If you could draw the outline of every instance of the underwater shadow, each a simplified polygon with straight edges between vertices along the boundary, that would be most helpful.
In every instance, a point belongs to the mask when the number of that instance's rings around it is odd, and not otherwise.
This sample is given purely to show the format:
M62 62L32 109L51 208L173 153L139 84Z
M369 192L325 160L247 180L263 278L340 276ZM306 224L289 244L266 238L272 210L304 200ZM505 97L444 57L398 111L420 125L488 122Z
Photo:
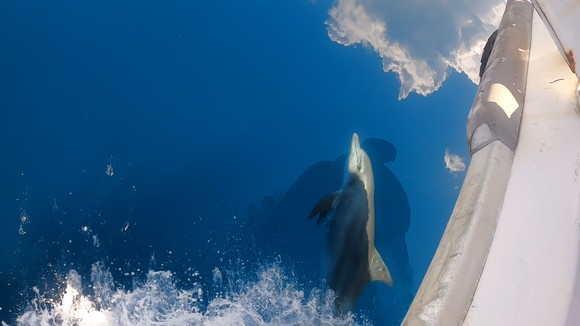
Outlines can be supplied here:
M270 195L264 197L260 206L251 205L248 212L249 223L253 225L252 237L254 246L262 256L279 256L282 261L292 267L297 277L307 282L316 282L325 277L323 260L325 248L324 246L325 228L308 219L309 213L319 199L341 188L348 154L344 154L332 161L320 161L307 168L283 195ZM370 138L363 141L362 145L372 161L375 183L375 244L393 275L395 285L392 289L382 284L370 283L357 305L370 318L383 324L400 323L413 297L413 288L407 246L405 237L410 225L410 207L406 193L399 180L386 164L393 161L397 153L395 146L383 139ZM367 308L379 306L381 310Z

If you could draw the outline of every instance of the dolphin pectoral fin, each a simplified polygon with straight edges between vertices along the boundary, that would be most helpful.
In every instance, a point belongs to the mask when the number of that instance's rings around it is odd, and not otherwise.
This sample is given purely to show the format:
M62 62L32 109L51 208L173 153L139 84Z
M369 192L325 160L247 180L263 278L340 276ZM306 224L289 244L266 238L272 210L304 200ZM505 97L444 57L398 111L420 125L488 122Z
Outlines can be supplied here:
M317 222L318 225L325 219L328 213L333 209L337 199L341 192L335 192L328 195L323 198L319 201L317 203L312 210L309 216L309 219L313 218L314 216L319 215Z
M317 225L318 225L325 219L328 212L320 212L319 216L317 220Z
M370 274L371 278L371 281L379 281L384 283L390 286L393 286L393 280L389 271L381 256L375 248L370 256L369 267Z

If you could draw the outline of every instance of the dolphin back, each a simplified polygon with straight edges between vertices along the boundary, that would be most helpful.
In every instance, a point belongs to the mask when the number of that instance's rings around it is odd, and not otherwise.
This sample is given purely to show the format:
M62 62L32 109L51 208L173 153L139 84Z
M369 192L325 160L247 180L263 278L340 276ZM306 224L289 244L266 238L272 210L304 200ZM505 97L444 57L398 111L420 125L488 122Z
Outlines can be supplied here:
M393 286L393 280L389 271L387 267L382 258L376 249L377 248L373 248L369 255L369 269L371 281L377 281L382 282L390 286Z

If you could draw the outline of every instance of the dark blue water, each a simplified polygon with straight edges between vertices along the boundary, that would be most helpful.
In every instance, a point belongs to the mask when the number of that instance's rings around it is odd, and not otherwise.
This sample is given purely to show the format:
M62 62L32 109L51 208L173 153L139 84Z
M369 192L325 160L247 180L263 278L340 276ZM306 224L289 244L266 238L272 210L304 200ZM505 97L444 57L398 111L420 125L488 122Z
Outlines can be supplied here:
M0 245L5 256L0 262L0 321L12 324L94 323L136 325L151 323L204 325L355 324L390 325L401 321L426 270L455 201L463 175L450 175L443 167L443 153L447 147L465 157L464 123L475 88L461 76L454 75L439 92L427 98L415 96L397 103L398 81L380 70L380 61L365 50L345 48L328 40L324 23L330 3L303 1L278 2L253 0L224 4L179 2L84 2L2 1L0 7ZM346 154L352 133L358 132L373 162L376 182L376 246L394 275L395 287L371 283L351 316L334 317L332 292L327 292L323 270L324 228L306 217L316 202L325 195L338 189L342 182Z

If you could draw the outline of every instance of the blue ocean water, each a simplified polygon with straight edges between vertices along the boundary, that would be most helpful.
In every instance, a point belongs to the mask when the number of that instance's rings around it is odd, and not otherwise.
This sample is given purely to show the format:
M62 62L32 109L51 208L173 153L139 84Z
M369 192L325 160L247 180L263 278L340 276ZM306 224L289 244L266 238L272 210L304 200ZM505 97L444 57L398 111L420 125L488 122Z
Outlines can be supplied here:
M393 288L375 283L366 290L355 313L342 317L333 316L333 293L326 288L324 269L324 228L307 219L308 213L318 199L340 187L346 161L344 154L331 161L320 161L307 168L287 191L266 195L259 204L251 204L239 214L229 211L221 196L208 196L206 187L198 187L204 177L185 173L167 183L157 180L147 183L144 175L131 182L118 176L115 160L108 161L94 178L87 178L79 194L70 191L35 209L31 199L35 197L27 185L21 198L18 232L14 232L16 252L10 255L12 266L5 266L2 304L16 319L16 324L29 325L70 324L137 325L156 323L171 325L268 325L325 324L329 325L392 324L401 320L412 298L414 291L405 236L410 224L410 208L404 189L392 171L384 165L375 165L377 225L376 245L386 261L396 282ZM396 157L396 149L392 144L377 138L369 138L363 144L374 162L390 162ZM197 201L190 198L197 196L205 199Z
M426 98L415 96L397 103L398 81L380 70L380 62L363 48L348 49L329 41L324 24L330 3L305 1L272 2L254 0L226 5L191 2L84 2L2 1L0 11L0 246L6 254L0 262L0 321L10 325L150 325L387 325L400 323L426 270L451 211L463 176L449 174L443 167L443 153L448 147L466 159L464 124L475 89L463 76L453 75L441 91ZM324 228L306 217L319 198L340 188L351 133L358 132L372 160L376 178L377 246L395 278L395 287L372 283L366 288L353 314L336 318L332 311L333 294L327 290L324 269Z

